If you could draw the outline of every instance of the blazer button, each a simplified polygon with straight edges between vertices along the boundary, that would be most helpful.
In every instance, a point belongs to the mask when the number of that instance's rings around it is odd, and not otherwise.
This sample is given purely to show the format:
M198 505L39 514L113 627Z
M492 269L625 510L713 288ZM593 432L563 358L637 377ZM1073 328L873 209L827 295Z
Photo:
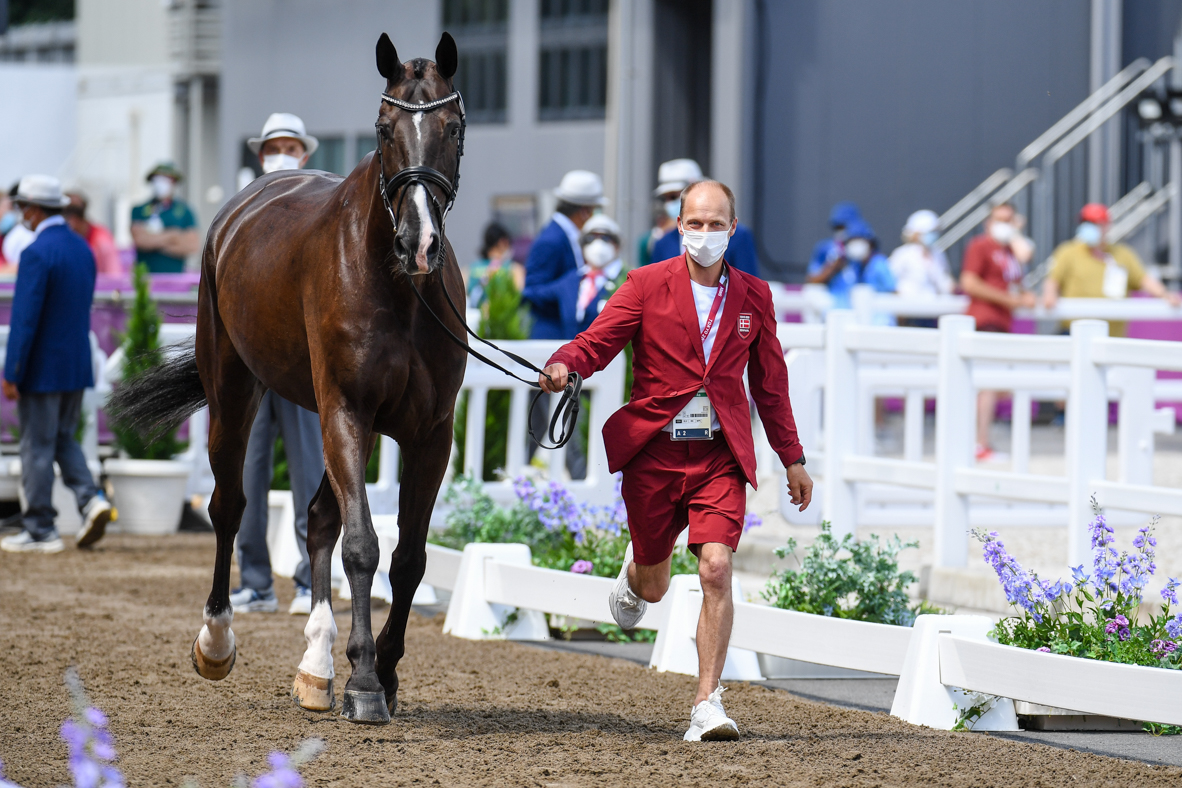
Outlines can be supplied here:
M707 385L706 386L710 385L711 381L709 377L708 376L704 378L703 385Z

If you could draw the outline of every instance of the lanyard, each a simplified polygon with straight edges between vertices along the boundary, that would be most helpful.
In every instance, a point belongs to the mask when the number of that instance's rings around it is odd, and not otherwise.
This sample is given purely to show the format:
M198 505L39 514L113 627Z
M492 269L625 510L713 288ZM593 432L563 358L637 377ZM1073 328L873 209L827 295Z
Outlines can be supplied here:
M720 282L719 286L710 311L701 333L701 340L704 344L710 333L721 304L724 298L727 285L725 280Z

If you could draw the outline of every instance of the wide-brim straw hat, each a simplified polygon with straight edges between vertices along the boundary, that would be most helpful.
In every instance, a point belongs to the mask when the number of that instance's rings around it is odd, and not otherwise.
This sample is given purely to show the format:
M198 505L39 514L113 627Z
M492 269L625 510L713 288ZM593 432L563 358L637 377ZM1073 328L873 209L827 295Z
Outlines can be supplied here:
M301 118L293 114L287 113L273 113L268 118L259 137L254 137L247 140L247 144L250 150L257 155L267 140L279 138L291 138L299 140L304 146L306 155L311 155L318 147L319 143L318 139L307 134L305 125Z
M18 204L31 204L49 208L60 209L67 207L70 203L70 199L63 194L61 182L57 178L47 175L34 174L25 176L20 180L17 191L13 201Z
M604 206L609 201L604 197L602 181L598 175L592 172L584 170L573 170L566 173L554 193L559 200L579 206Z

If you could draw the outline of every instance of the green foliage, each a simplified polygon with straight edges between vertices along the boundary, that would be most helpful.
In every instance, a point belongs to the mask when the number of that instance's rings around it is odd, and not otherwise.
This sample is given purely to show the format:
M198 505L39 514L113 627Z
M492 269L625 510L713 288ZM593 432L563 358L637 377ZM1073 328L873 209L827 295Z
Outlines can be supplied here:
M75 18L75 0L8 0L8 23L13 26L48 22L71 20Z
M491 274L486 289L486 300L482 308L482 316L478 332L482 338L493 340L527 340L520 294L516 287L509 266ZM496 480L497 471L505 466L507 459L508 426L511 392L507 390L494 390L489 392L486 408L483 475L485 481ZM468 397L467 391L457 401L453 431L458 450L454 467L456 475L462 474L464 468Z
M150 278L146 264L137 264L134 273L135 296L128 318L127 330L120 339L125 356L123 379L130 382L162 361L159 343L159 334L161 322L157 307L150 295ZM137 432L123 428L113 428L116 445L132 459L170 459L182 449L174 430L149 443Z
M820 534L810 547L802 560L798 557L796 539L789 539L786 547L777 549L776 554L781 558L792 555L800 569L786 569L772 575L762 596L778 608L847 619L905 626L911 626L918 614L944 612L923 602L911 604L905 590L918 579L911 571L899 571L898 555L902 550L918 547L918 542L902 542L896 535L881 546L877 535L859 542L849 533L839 541L832 535L830 523L823 522Z

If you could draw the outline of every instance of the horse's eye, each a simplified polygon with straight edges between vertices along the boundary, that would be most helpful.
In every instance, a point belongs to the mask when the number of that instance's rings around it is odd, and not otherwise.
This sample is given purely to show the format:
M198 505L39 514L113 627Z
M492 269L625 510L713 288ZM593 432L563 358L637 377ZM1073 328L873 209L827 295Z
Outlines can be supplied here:
M460 130L458 126L452 126L450 129L449 135L451 139L457 139L459 136L459 132Z

